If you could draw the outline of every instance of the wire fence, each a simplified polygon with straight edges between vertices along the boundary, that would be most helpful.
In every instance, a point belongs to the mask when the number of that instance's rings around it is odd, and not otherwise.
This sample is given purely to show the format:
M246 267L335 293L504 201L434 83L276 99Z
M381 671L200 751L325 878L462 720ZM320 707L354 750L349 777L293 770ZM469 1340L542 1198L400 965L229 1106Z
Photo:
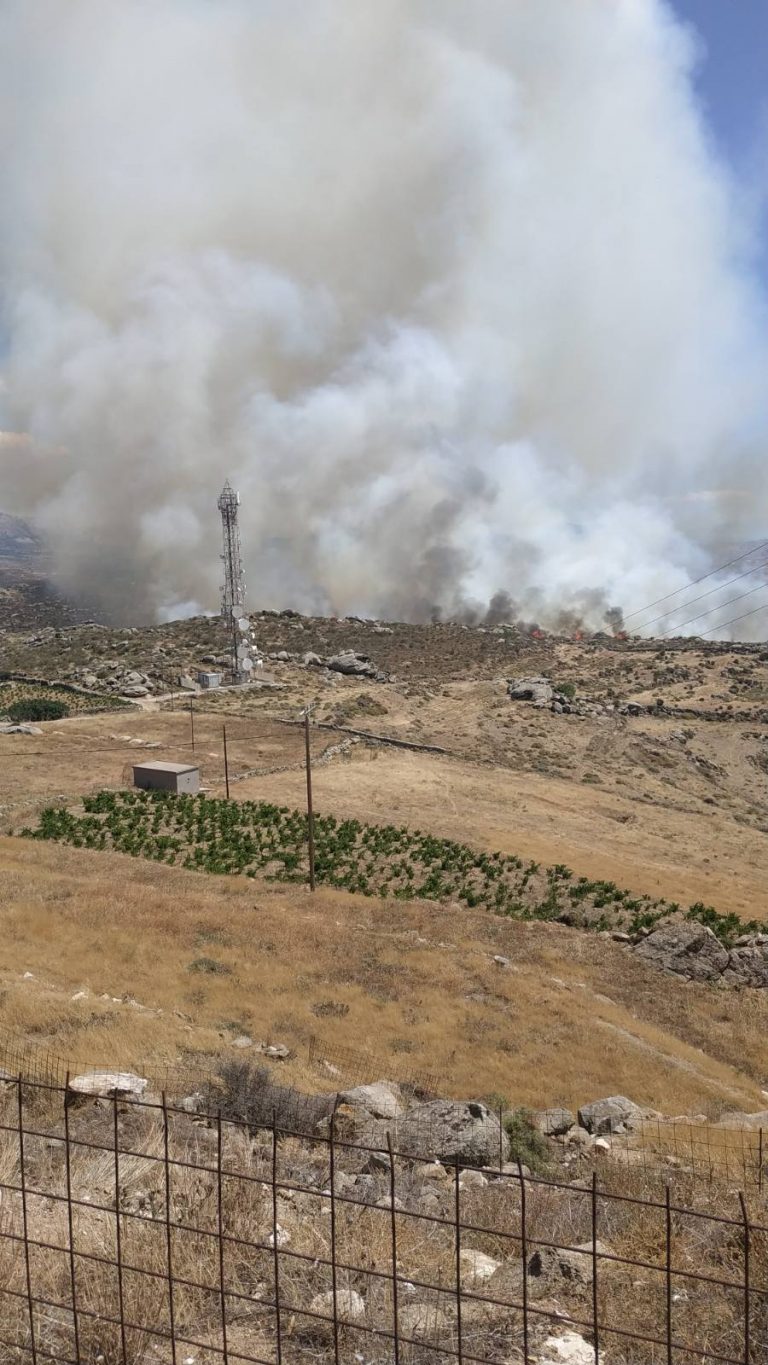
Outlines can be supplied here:
M336 1365L519 1361L529 1365L569 1358L557 1343L580 1344L579 1360L614 1365L758 1364L768 1352L768 1227L752 1216L742 1194L730 1211L691 1208L674 1200L669 1185L656 1199L632 1186L604 1189L597 1173L575 1184L529 1176L521 1164L493 1172L400 1151L391 1134L375 1146L342 1139L333 1112L323 1132L297 1133L273 1121L265 1127L211 1117L203 1124L165 1102L77 1102L68 1088L18 1080L6 1082L0 1102L0 1360L99 1365L212 1365L217 1362L281 1365L328 1361Z

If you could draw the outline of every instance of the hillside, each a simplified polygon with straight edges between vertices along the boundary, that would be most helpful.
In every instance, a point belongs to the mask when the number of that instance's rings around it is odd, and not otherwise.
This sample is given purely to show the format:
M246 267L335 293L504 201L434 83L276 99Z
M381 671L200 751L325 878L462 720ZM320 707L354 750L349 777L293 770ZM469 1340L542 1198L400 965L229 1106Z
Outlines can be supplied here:
M220 620L202 619L139 630L80 627L6 636L3 662L9 671L79 687L71 718L39 725L36 734L0 734L0 810L4 829L18 832L50 804L74 807L81 795L126 785L137 755L196 760L210 794L224 795L223 728L226 724L232 797L302 809L305 793L301 707L312 702L315 804L319 815L413 828L476 849L569 868L575 878L610 880L629 894L688 905L698 902L748 920L765 918L768 877L768 655L763 647L537 638L511 627L411 626L261 613L252 619L266 662L259 686L192 696L177 684L227 647ZM6 839L0 851L2 924L6 946L0 1026L80 1064L110 1062L159 1072L228 1053L237 1034L288 1046L287 1073L303 1078L313 1037L349 1078L421 1077L448 1093L493 1092L519 1104L570 1103L617 1089L668 1113L762 1107L766 991L724 992L665 976L608 938L555 924L518 923L453 902L382 901L323 886L313 899L303 888L163 867L121 855ZM538 704L509 698L508 678L548 677L556 700ZM132 711L83 715L89 701L107 706L129 676L143 680ZM372 660L351 677L323 664L345 649ZM313 1062L312 1084L329 1079ZM200 958L222 965L195 969Z
M578 1103L619 1089L662 1111L719 1114L728 1109L760 1109L768 999L764 992L717 994L716 1010L709 987L675 986L608 940L553 925L515 923L480 913L451 914L426 903L385 904L332 891L277 887L236 878L213 878L108 854L0 840L4 942L0 1028L79 1065L119 1064L159 1075L175 1068L192 1076L205 1055L249 1056L233 1045L238 1036L290 1046L295 1058L279 1065L283 1076L330 1087L337 1075L356 1081L378 1073L430 1082L447 1094L499 1094L512 1104ZM335 1071L308 1062L312 1037Z

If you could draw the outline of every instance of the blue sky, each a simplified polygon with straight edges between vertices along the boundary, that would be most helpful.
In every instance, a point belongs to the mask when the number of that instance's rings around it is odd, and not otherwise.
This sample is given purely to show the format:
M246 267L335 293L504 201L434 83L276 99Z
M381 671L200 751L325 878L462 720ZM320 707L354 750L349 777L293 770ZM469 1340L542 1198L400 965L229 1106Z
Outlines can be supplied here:
M668 0L674 10L698 31L703 41L703 55L697 78L698 92L721 154L750 189L760 194L763 202L762 227L764 276L768 282L768 137L768 0Z

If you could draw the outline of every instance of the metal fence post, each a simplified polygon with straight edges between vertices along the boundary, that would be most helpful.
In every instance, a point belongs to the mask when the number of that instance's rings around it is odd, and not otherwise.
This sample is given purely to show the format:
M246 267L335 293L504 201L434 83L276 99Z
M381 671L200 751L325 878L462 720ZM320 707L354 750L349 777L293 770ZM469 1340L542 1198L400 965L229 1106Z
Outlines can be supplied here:
M399 1365L399 1294L397 1248L396 1190L395 1161L391 1134L388 1130L387 1140L390 1168L391 1240L392 1287L393 1303L394 1345L394 1365Z
M665 1188L665 1244L666 1256L665 1267L666 1289L666 1333L667 1365L673 1365L672 1310L672 1222L670 1192L670 1188L668 1184Z
M279 1243L278 1230L278 1133L276 1119L276 1109L273 1107L272 1116L272 1203L274 1286L276 1330L276 1351L277 1365L281 1365L282 1359L282 1341L280 1291Z
M764 1139L763 1128L760 1126L758 1137L758 1189L761 1194L763 1190L763 1145Z
M174 1292L173 1257L171 1202L171 1179L169 1149L169 1128L166 1096L164 1091L161 1097L163 1121L163 1146L165 1189L165 1219L169 1314L172 1359L173 1365L177 1365Z
M122 1237L120 1221L119 1147L118 1134L118 1115L117 1098L116 1093L113 1099L113 1147L115 1202L117 1274L118 1284L118 1304L120 1324L122 1365L128 1365L127 1343L126 1336L124 1302L123 1270L122 1263Z
M339 1365L340 1354L339 1344L338 1297L337 1270L336 1220L335 1177L335 1106L330 1118L329 1135L329 1152L331 1203L331 1266L332 1282L333 1316L334 1356L335 1365Z
M63 1108L64 1112L64 1126L65 1168L68 1226L70 1281L71 1287L75 1359L80 1360L80 1348L76 1282L76 1266L74 1244L74 1214L72 1197L71 1156L69 1124L69 1108L68 1101L70 1076L69 1071L66 1077Z
M455 1223L455 1262L456 1284L457 1328L457 1358L460 1365L463 1361L462 1293L461 1282L461 1231L460 1208L460 1170L458 1154L455 1159L455 1201L454 1205Z
M37 1354L30 1256L26 1183L23 1114L23 1084L21 1074L17 1082L18 1104L18 1140L20 1171L20 1186L22 1209L22 1219L25 1265L26 1292L28 1309L31 1353L33 1365L37 1365Z
M744 1299L744 1365L750 1365L751 1359L751 1232L744 1194L740 1191L739 1196L744 1228L744 1279L743 1283Z
M598 1197L597 1172L593 1170L592 1177L591 1200L592 1259L592 1304L595 1365L600 1365L599 1345L600 1341L599 1315L598 1272L598 1254L597 1250L598 1232Z
M217 1220L219 1275L221 1331L222 1335L222 1350L224 1365L228 1365L228 1347L224 1244L223 1181L222 1173L223 1153L221 1109L217 1115Z
M527 1229L527 1203L525 1179L521 1157L517 1161L520 1188L521 1210L521 1249L523 1270L522 1283L523 1311L523 1365L530 1365L529 1342L528 1285L528 1252Z

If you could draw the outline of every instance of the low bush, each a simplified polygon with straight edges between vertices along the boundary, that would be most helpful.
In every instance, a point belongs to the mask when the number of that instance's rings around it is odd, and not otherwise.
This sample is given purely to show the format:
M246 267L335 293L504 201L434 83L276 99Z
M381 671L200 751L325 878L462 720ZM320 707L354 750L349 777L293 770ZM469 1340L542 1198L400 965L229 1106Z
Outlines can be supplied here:
M12 702L7 709L7 713L13 723L46 721L63 719L69 715L69 709L66 704L60 701L38 697L30 697Z
M536 1127L531 1112L522 1107L505 1116L503 1125L510 1142L510 1160L519 1161L534 1174L544 1174L549 1166L550 1151L546 1140Z
M211 1112L220 1111L223 1119L245 1123L253 1130L272 1127L273 1123L284 1133L312 1133L318 1124L333 1113L336 1095L307 1095L291 1087L274 1084L269 1066L237 1061L229 1061L222 1064L216 1077L205 1092L206 1105Z

